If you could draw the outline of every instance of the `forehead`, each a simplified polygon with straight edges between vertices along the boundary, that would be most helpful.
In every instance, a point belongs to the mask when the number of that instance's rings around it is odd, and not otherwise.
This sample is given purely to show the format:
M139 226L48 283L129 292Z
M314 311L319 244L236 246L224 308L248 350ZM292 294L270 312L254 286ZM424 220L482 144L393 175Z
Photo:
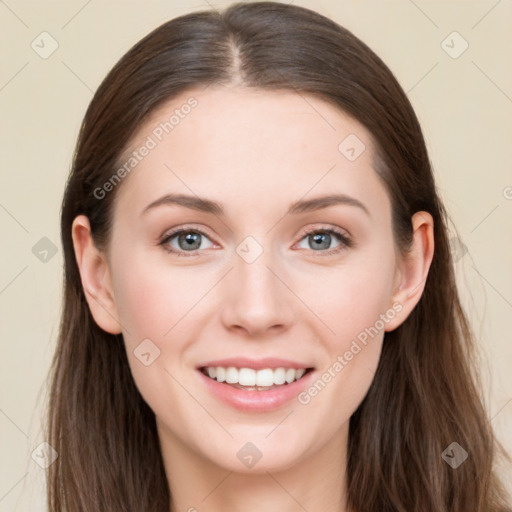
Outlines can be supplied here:
M252 206L262 208L264 200L268 205L274 201L290 203L308 194L312 196L328 192L348 193L370 202L383 199L383 188L373 168L373 144L369 132L359 123L334 106L314 96L290 91L270 91L228 86L211 86L206 88L187 91L164 103L149 116L138 130L120 161L125 164L129 161L135 165L124 165L128 170L120 191L118 201L128 200L131 205L140 209L165 192L194 194L223 202L243 201L247 207Z

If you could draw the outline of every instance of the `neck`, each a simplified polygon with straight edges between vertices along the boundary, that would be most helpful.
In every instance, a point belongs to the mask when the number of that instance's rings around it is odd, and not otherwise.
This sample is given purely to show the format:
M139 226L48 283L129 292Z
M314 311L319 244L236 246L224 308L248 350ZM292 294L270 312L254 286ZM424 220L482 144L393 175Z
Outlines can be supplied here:
M314 453L304 455L296 460L290 467L276 469L264 465L265 456L248 472L239 472L224 468L197 452L191 450L168 430L160 425L158 429L162 451L171 497L171 512L237 512L241 511L292 512L303 510L310 512L348 512L346 505L346 451L348 436L348 423L322 447L317 447Z

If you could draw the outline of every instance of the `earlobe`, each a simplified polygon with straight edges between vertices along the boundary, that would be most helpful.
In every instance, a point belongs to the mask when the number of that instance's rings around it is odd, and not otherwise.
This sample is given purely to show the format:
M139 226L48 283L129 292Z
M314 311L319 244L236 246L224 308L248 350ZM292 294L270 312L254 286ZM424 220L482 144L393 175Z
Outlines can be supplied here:
M391 331L397 328L407 318L419 301L423 293L426 281L434 253L434 225L432 216L428 213L424 211L414 213L411 220L413 232L413 241L410 251L406 254L402 256L397 268L398 282L398 286L396 286L392 299L393 304L397 303L401 305L401 310L399 315L392 321L387 324L386 331Z
M110 277L110 272L105 255L95 246L92 236L88 217L79 214L74 220L72 226L72 236L75 254L86 299L93 318L100 328L112 334L118 334L122 332L120 324Z

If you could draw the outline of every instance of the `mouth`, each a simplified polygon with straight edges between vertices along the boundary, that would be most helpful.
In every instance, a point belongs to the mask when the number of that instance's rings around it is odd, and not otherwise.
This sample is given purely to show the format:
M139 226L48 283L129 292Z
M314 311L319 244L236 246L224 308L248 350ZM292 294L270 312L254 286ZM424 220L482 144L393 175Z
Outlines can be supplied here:
M225 367L221 366L204 366L199 368L200 372L210 379L218 383L224 384L233 388L246 391L266 391L282 389L302 379L315 369L311 367L307 368L286 368L282 367L257 369L246 367L239 368L232 366Z

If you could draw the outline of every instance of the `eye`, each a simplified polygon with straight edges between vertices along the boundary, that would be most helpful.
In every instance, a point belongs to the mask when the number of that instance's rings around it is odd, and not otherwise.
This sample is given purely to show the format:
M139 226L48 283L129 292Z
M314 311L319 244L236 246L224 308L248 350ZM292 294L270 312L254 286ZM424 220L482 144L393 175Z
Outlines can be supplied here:
M202 242L209 240L208 235L201 230L196 228L179 228L165 235L159 243L165 250L178 256L196 256L198 251L209 248ZM323 257L332 254L337 253L353 245L349 236L341 231L333 228L323 228L306 231L301 241L305 241L313 251L320 252ZM338 245L331 249L333 240L337 241Z
M191 256L196 254L193 252L207 248L203 243L205 239L209 240L206 234L202 231L198 229L180 228L164 236L160 243L168 252L174 253L180 256L188 256L190 255L185 253L192 253Z
M337 253L353 245L351 240L348 235L336 229L330 228L321 228L323 229L308 230L300 241L304 240L309 247L305 247L306 249L311 248L317 252L321 252L323 256ZM333 239L338 241L338 245L333 248L331 246Z

